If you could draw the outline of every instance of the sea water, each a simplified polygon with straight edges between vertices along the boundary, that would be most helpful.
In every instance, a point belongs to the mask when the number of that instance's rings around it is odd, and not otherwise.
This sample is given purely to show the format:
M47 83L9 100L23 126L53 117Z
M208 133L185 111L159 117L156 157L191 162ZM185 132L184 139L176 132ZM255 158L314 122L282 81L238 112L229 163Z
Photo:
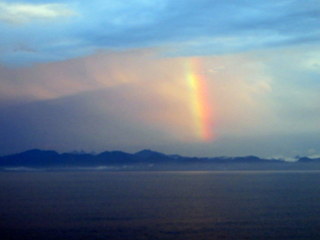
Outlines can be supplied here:
M98 171L76 172L0 172L0 239L27 239L34 240L67 239L150 240L181 239L185 240L246 239L276 239L283 240L290 239L312 240L320 239L320 172L316 171L228 171L208 172L204 171L174 172L118 172Z

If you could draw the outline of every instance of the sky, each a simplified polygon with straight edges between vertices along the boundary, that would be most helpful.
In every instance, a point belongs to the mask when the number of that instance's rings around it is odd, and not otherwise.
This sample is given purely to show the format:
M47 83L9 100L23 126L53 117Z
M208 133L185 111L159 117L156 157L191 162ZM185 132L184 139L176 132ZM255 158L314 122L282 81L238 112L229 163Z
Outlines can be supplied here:
M98 152L109 150L118 150L134 152L144 149L151 149L169 154L179 154L189 156L232 156L255 155L263 157L292 159L297 156L320 157L320 106L319 102L320 78L320 0L301 1L295 0L238 0L93 0L89 1L71 0L0 0L0 156L35 148L56 150L60 152L76 151Z

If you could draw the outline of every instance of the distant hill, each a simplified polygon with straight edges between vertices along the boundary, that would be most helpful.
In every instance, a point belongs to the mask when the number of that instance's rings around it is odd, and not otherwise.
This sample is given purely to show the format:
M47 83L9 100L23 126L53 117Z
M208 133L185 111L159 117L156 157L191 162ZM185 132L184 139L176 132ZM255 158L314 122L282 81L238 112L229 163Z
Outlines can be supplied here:
M301 157L297 159L299 160L297 161L305 163L310 162L314 162L312 163L319 162L320 164L320 158L313 158L305 157Z
M110 167L110 169L148 170L204 170L253 169L286 168L294 166L283 160L267 159L263 159L255 156L229 157L214 157L210 158L198 157L188 157L177 155L170 155L146 149L133 154L120 151L106 151L98 154L84 153L59 153L55 151L47 150L32 149L21 153L0 157L0 168L4 169L13 168L45 168L49 169L60 168L79 168ZM320 163L320 159L313 159L304 157L299 159L294 165L297 166L306 163Z

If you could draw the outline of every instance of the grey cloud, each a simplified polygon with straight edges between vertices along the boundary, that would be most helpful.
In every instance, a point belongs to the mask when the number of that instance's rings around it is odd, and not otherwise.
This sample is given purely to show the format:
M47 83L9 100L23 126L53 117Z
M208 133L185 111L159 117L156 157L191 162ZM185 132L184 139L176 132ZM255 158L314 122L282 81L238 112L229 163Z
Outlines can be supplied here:
M131 94L125 90L116 89L111 91L105 90L83 93L57 99L40 101L0 108L1 113L0 120L0 139L1 143L0 150L1 155L33 148L56 149L60 151L70 151L76 149L93 150L102 151L108 149L117 149L133 151L139 150L152 144L156 145L162 142L170 142L160 131L143 123L133 122L129 115L133 113L141 112L143 108L148 107L148 103L134 104L128 106L127 102Z

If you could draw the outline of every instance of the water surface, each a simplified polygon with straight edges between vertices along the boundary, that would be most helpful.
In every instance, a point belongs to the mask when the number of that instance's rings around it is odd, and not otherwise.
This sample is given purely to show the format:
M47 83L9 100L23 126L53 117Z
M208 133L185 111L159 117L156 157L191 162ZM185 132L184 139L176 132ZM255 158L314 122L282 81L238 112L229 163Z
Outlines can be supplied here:
M195 172L15 172L0 172L0 228L3 239L110 239L150 240L163 239L199 240L232 239L298 239L305 240L320 239L320 171L242 171L212 172L199 171Z

